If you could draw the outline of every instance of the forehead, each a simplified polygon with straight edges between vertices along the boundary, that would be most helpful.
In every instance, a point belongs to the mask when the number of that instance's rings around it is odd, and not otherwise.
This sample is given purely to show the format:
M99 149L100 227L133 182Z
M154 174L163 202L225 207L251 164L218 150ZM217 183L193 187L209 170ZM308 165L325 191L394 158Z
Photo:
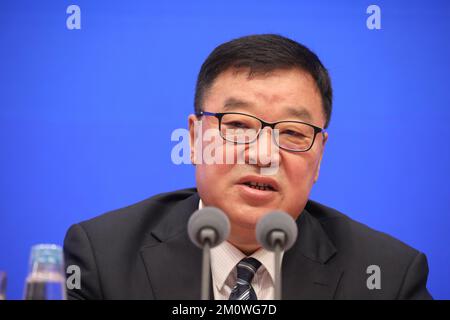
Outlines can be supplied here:
M260 117L268 121L275 121L291 119L311 122L319 126L323 126L325 120L323 112L321 96L313 79L308 73L298 69L276 70L263 74L250 74L248 69L228 69L217 77L205 96L203 106L205 110L212 112L220 112L237 111L249 113Z

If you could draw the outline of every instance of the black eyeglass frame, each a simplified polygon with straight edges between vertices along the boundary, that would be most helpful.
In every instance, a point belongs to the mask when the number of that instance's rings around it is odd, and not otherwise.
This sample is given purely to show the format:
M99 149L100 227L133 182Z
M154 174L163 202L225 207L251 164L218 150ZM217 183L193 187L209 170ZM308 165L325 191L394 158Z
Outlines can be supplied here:
M292 152L306 152L310 150L314 144L317 134L320 133L324 134L326 131L325 129L316 126L305 122L292 120L284 120L276 122L267 122L263 120L252 115L247 114L238 112L232 112L216 113L204 111L201 111L195 115L199 118L202 116L212 116L216 117L219 121L219 131L221 136L225 141L230 142L237 144L248 144L253 142L257 140L262 130L267 126L274 130L276 125L280 123L284 123L288 122L299 123L312 127L314 129L314 133L313 138L311 144L308 149L302 150L294 150L283 147L279 145L279 143L275 141L278 147L284 150ZM261 122L261 127L255 137L252 141L244 142L241 143L237 141L228 140L222 135L221 126L222 122L222 118L228 114L235 114L247 116L253 118Z

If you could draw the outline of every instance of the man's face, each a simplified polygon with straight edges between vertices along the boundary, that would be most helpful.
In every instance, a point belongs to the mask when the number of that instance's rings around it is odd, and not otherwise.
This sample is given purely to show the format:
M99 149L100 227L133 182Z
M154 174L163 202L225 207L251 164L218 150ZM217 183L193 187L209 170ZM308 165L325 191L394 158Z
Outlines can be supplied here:
M196 164L196 181L199 194L205 206L213 206L222 209L231 221L231 233L228 240L242 251L248 253L256 250L259 246L256 241L255 230L258 220L270 211L281 210L286 212L296 219L305 207L312 187L318 177L321 160L327 136L318 133L311 149L305 152L292 152L281 149L276 150L272 130L265 127L255 144L267 144L264 148L252 148L248 145L242 146L232 145L236 152L240 152L246 160L246 164ZM203 110L210 112L239 112L249 114L268 122L275 122L283 120L293 120L306 122L322 128L325 124L321 96L311 76L299 69L276 70L268 74L249 77L246 68L239 71L229 69L219 75L206 93L203 100ZM196 131L194 124L198 119L192 114L189 119L191 141L191 156L199 156L193 147L194 140L200 133ZM202 116L202 130L218 129L219 120L211 116ZM247 185L250 181L270 183L275 190L258 190ZM268 166L277 167L273 175L262 175L261 169ZM271 160L270 164L259 162L262 156ZM223 141L221 147L230 148L230 142ZM211 142L203 142L204 149ZM249 159L253 159L255 164L249 164Z

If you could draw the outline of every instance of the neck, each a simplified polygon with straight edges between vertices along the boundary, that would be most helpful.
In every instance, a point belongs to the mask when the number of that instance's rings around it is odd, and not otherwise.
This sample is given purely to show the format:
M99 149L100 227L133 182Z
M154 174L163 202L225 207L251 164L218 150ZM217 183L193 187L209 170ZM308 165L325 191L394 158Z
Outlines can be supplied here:
M247 256L249 256L258 250L261 246L258 244L253 244L241 243L231 240L233 239L228 239L228 240L232 245L238 249Z

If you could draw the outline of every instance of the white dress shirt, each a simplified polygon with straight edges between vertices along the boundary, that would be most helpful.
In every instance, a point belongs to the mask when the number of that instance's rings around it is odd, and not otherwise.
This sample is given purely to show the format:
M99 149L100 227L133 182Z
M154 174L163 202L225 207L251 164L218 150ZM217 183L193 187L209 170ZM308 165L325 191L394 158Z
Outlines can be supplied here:
M215 300L228 300L231 292L236 283L237 275L236 265L247 256L229 242L225 241L217 247L211 249L211 268L214 297ZM274 286L275 268L274 253L262 248L260 248L250 256L261 262L261 265L257 271L251 283L258 300L269 300L274 298ZM200 200L199 209L203 207L202 199Z

